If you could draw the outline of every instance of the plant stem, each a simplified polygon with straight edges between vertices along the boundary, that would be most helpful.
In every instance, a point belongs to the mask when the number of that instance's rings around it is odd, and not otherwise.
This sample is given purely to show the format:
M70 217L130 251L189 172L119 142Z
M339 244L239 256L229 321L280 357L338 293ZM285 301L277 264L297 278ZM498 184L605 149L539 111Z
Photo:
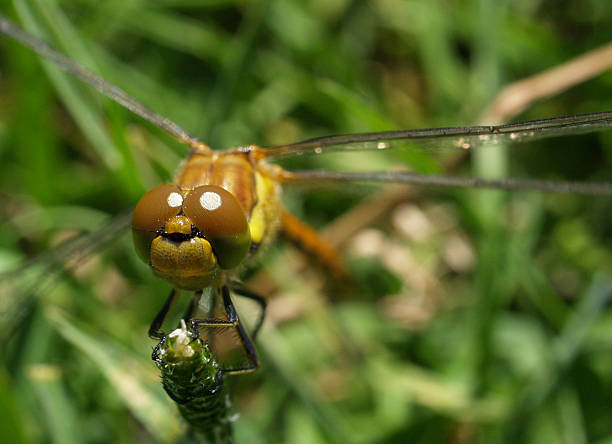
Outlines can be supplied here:
M232 442L232 416L230 412L231 403L229 397L221 380L218 366L209 349L200 339L193 339L193 333L187 330L185 323L181 320L181 326L168 335L166 339L161 341L153 358L161 372L163 386L167 393L176 403L181 414L190 426L195 436L205 443L224 444Z

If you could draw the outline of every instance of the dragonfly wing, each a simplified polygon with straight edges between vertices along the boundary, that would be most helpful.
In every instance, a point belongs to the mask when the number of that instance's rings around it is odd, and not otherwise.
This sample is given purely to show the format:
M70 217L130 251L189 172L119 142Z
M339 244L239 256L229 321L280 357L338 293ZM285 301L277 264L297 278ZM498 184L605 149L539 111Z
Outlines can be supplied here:
M293 155L339 152L396 149L453 149L466 152L486 145L516 144L546 138L580 134L612 129L612 112L596 113L548 119L506 125L439 128L334 136L315 139L288 145L260 149L262 158L275 159ZM451 187L503 189L510 190L534 190L548 192L567 192L594 195L612 195L612 182L575 182L509 178L495 179L427 174L419 174L409 171L336 172L325 170L310 170L293 172L282 170L274 170L273 174L283 183L315 184L326 183L357 182L397 183Z
M574 193L588 195L612 195L612 182L582 182L552 181L533 179L488 179L476 177L467 177L446 175L420 174L407 171L337 172L322 170L305 170L294 172L283 172L282 180L286 183L318 184L351 182L374 183L391 183L449 187L454 188L480 188L510 190L532 190L545 192Z
M92 71L79 64L53 48L43 41L22 29L0 13L0 32L29 48L45 59L50 61L67 73L96 89L100 93L163 130L180 142L184 143L194 149L209 150L208 146L195 138L173 121L156 112L129 95L125 91L104 79Z
M7 332L26 314L36 298L49 292L65 272L81 264L94 254L112 242L124 230L130 226L131 220L131 211L116 216L113 220L102 228L96 231L79 235L64 242L54 249L44 253L25 263L17 266L0 274L0 337L4 337Z
M511 124L491 126L454 127L393 131L332 136L308 140L291 144L265 148L261 148L261 157L272 159L304 154L320 154L329 152L382 150L391 148L418 149L432 149L449 148L459 150L474 149L484 145L523 143L545 138L589 133L612 128L612 111L554 118Z

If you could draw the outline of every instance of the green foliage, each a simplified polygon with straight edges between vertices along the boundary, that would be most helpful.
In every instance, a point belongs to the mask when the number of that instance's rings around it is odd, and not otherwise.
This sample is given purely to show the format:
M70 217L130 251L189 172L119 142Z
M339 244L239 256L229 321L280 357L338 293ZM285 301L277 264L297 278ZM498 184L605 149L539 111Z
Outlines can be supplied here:
M357 206L362 209L331 236L351 235L341 246L342 255L364 276L376 274L381 278L355 290L329 291L318 268L300 266L306 260L290 246L274 246L248 275L247 287L265 287L270 300L269 315L256 345L263 365L255 374L225 378L239 420L233 424L236 443L432 443L441 442L492 443L611 442L612 314L610 307L612 200L600 197L423 189L393 195L394 204L381 211L390 192L364 187L287 190L286 206L318 229ZM565 62L612 40L612 3L599 0L536 1L452 0L200 0L0 0L0 11L218 149L255 143L269 145L331 134L473 124L503 86ZM19 319L13 302L22 302L21 293L0 290L0 311L19 323L0 346L0 435L14 442L178 442L187 427L160 384L146 331L170 289L137 260L128 236L42 291ZM144 122L41 61L29 51L2 36L0 46L0 266L4 269L40 254L76 233L92 231L135 204L146 189L170 180L186 149ZM486 148L482 157L461 160L458 174L601 180L611 177L609 132L548 140L507 149ZM422 152L397 152L305 157L286 161L292 168L444 170L453 153L434 149ZM524 120L612 109L611 72L531 105L520 117ZM376 211L381 214L363 227L360 223Z

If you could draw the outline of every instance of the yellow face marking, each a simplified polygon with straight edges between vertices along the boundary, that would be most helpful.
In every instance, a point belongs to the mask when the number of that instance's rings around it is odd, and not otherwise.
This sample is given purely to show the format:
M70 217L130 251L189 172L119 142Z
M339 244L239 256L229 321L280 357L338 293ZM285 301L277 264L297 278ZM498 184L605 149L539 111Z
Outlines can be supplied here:
M174 216L166 222L165 227L165 232L169 234L174 233L186 234L187 235L191 233L191 223L190 219L184 216Z
M195 238L177 243L159 236L153 240L151 247L151 265L156 275L170 282L178 288L186 290L196 290L218 284L221 280L223 273L218 264L209 242L201 238Z

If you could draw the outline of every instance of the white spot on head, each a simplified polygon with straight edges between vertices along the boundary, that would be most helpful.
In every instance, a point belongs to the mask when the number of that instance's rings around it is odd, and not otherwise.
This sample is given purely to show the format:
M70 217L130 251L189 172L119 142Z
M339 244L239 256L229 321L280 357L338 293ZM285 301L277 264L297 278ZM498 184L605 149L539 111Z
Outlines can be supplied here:
M183 202L183 198L180 194L176 192L171 192L173 193L170 193L167 199L167 202L169 206L173 208L181 206Z
M220 207L222 203L220 195L214 192L204 192L200 198L200 203L203 208L210 211L214 211Z

